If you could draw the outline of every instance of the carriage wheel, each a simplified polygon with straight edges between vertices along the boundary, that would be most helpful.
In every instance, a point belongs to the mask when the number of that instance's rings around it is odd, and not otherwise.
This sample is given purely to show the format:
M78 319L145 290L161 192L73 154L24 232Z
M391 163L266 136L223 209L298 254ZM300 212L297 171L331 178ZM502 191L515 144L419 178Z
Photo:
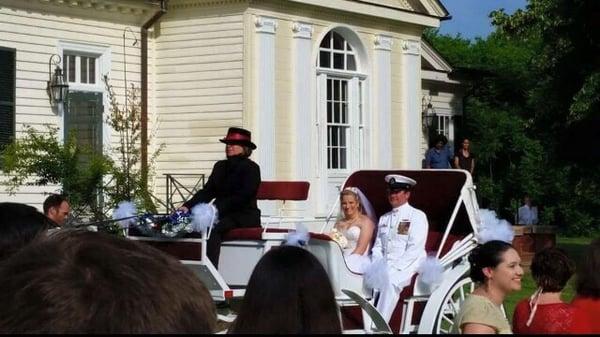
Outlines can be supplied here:
M454 324L454 319L457 315L465 299L474 289L475 284L470 277L459 279L456 283L445 296L438 314L436 318L433 333L436 334L449 334Z

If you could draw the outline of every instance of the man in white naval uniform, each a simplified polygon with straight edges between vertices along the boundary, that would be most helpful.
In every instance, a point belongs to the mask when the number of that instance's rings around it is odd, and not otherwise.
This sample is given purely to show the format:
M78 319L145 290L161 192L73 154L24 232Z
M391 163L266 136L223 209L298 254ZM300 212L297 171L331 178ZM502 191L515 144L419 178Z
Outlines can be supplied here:
M385 180L388 185L387 193L389 202L393 209L379 218L377 237L372 252L373 262L382 258L386 260L389 279L388 286L380 290L380 295L376 307L385 319L389 322L403 288L410 284L411 279L426 256L425 244L428 232L428 222L425 213L409 205L408 201L410 197L412 187L417 184L415 180L401 175L386 175Z

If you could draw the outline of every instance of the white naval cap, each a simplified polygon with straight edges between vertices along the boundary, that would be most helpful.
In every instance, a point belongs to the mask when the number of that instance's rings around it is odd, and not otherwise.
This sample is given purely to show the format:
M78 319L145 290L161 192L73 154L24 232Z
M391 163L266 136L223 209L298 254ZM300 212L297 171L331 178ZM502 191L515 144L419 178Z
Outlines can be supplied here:
M395 174L385 175L385 180L390 190L398 190L400 189L405 190L409 190L413 187L412 186L416 185L416 181L412 179L402 175Z

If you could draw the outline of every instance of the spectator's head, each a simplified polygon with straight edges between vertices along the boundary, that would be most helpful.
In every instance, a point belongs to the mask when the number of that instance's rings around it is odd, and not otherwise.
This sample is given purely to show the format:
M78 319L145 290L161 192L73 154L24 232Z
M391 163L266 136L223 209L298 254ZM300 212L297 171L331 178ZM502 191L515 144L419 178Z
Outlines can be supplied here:
M2 202L0 205L0 261L15 253L33 240L36 236L52 226L49 220L34 207L24 204L8 202Z
M526 193L523 197L523 204L526 205L531 206L531 197L527 194Z
M520 264L521 260L517 252L510 244L503 241L492 240L475 248L469 255L470 269L470 276L473 281L498 290L504 294L521 289L521 279L523 275L523 270Z
M470 146L470 140L467 138L463 138L461 144L461 148L465 150L469 150Z
M3 290L0 294L0 331L8 333L213 333L216 323L216 310L208 291L196 275L177 260L145 244L103 233L64 229L39 238L4 262L0 267L0 278Z
M575 264L567 255L563 250L555 247L547 248L535 254L530 267L533 279L534 279L538 287L542 288L544 292L558 292L562 291L566 284L573 274L575 270Z
M65 222L70 212L70 206L67 200L64 196L57 194L52 194L47 197L43 204L44 214L50 219L60 226L64 225Z
M442 134L438 134L435 138L434 141L434 145L437 149L441 149L446 145L448 141L446 137Z
M309 252L302 248L284 245L273 249L264 255L256 266L250 278L239 314L228 332L235 333L278 334L314 334L318 333L341 334L341 326L334 294L328 275L318 260Z
M588 247L586 253L577 269L576 274L577 276L576 291L579 296L598 298L600 298L600 238L596 238Z

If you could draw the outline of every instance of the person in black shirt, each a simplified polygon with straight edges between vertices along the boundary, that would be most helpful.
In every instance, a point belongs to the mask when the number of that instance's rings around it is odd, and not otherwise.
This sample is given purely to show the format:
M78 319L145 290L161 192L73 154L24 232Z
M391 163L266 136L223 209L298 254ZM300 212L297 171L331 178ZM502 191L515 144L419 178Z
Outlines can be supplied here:
M252 143L250 131L241 128L231 127L228 131L227 136L219 141L226 144L226 153L227 159L216 162L210 175L203 189L199 191L178 209L188 213L197 203L208 203L214 198L214 205L218 211L219 220L212 230L207 245L207 255L215 267L218 268L221 241L224 235L231 229L238 228L260 227L260 219L261 213L257 206L256 198L261 179L259 166L249 158L256 145Z

